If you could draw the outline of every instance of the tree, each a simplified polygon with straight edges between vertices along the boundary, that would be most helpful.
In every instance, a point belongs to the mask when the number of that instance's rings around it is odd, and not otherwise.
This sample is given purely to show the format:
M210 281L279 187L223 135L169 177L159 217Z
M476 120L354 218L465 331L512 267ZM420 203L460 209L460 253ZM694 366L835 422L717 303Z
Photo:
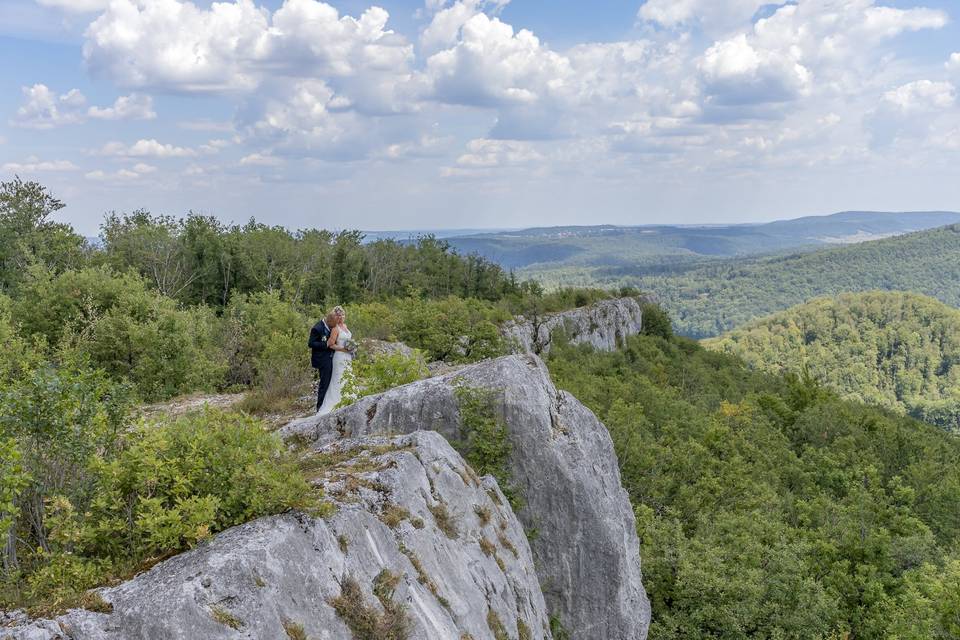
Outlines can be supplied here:
M85 253L85 240L68 225L50 220L51 216L66 206L37 182L27 182L17 177L12 181L0 182L0 290L9 289L17 284L29 265L38 264L57 272L79 264Z

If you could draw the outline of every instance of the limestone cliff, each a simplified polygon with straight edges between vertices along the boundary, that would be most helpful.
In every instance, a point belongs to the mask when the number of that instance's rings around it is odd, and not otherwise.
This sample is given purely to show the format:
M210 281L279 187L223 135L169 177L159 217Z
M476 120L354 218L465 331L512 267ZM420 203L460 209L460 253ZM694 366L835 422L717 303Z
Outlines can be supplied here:
M599 350L612 351L619 347L627 337L640 333L642 326L642 308L638 298L626 297L601 301L592 305L562 312L535 317L519 316L514 320L503 325L501 332L504 337L517 351L542 355L549 353L552 342L559 335L564 335L574 344L589 344Z
M533 538L530 544L539 580L549 611L560 619L574 640L638 640L645 638L651 612L641 580L639 546L632 509L620 482L619 469L609 434L601 422L574 397L555 388L543 363L534 355L516 355L473 365L450 374L425 380L369 397L330 415L299 420L284 427L284 435L321 443L335 442L338 438L361 438L376 434L408 433L423 430L439 431L452 441L463 441L467 436L460 414L456 388L461 385L493 391L493 409L507 427L511 446L509 465L515 489L519 492L523 505L517 514Z
M184 553L121 585L100 590L101 597L113 607L112 614L74 610L56 620L39 620L0 630L0 638L20 640L281 640L287 638L347 640L353 637L401 637L413 640L493 640L499 627L511 638L549 639L548 618L524 531L492 478L479 479L439 434L421 431L411 435L340 442L317 452L316 480L338 504L337 513L325 519L294 513L265 518L228 530L194 550ZM354 636L353 615L376 621L373 635ZM406 635L388 635L405 629Z

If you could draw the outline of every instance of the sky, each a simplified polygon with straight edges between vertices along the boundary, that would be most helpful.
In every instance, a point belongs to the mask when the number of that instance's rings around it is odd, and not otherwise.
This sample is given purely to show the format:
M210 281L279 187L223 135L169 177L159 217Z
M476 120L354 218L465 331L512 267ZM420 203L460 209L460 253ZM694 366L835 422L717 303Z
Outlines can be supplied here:
M372 229L510 228L549 225L755 222L848 210L960 210L960 26L957 0L594 0L339 0L0 0L0 181L18 176L41 182L68 205L59 215L86 235L95 235L105 212L141 209L180 217L192 211L239 223L252 218L290 228Z

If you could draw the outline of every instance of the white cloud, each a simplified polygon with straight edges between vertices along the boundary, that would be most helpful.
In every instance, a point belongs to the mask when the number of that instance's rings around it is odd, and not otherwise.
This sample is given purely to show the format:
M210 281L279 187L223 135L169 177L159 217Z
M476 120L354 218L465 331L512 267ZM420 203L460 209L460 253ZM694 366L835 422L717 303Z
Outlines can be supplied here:
M129 146L119 142L109 142L99 150L98 154L108 156L137 158L142 157L170 158L193 157L198 155L197 150L161 143L154 139L142 139Z
M254 153L243 157L240 161L240 165L245 166L275 167L283 164L284 163L283 159L268 154Z
M903 85L884 94L883 100L901 112L907 114L921 112L927 112L946 109L952 107L956 102L956 91L952 84L945 82L936 82L928 80L920 80Z
M715 44L706 51L699 65L704 80L706 93L723 105L738 105L788 101L809 92L812 79L811 71L790 56L780 51L755 48L748 39L745 33Z
M87 99L78 89L72 89L64 94L58 95L46 85L38 83L30 87L22 87L25 102L18 110L15 118L11 123L18 127L37 129L50 129L66 125L83 123L88 119L107 120L152 119L156 118L151 97L136 94L119 97L111 107L102 107L92 106L86 109Z
M341 16L335 8L317 0L286 0L274 14L248 0L214 3L207 10L185 0L153 0L149 2L114 0L105 12L88 27L83 52L88 67L96 73L107 75L122 86L193 92L252 91L267 77L282 75L297 77L351 77L366 72L395 74L412 60L413 47L402 37L386 29L388 13L374 6L357 18Z
M452 47L434 54L426 61L427 73L433 87L434 97L441 101L456 104L490 106L533 103L554 93L562 92L572 72L569 60L544 46L532 32L523 29L515 33L511 25L481 13L468 19L461 27L459 41Z
M130 94L132 95L119 97L112 107L100 107L92 106L88 111L88 116L93 119L108 120L148 120L155 119L157 115L153 108L153 101L152 97L140 94Z
M952 53L949 59L945 65L948 71L953 72L960 72L960 52L955 52L957 53Z
M23 87L22 92L24 96L25 102L17 111L16 116L10 123L16 126L34 129L49 129L64 125L78 123L82 121L85 115L82 108L86 101L82 93L75 89L59 96L44 84L36 84L30 87Z
M785 4L785 0L647 0L641 7L638 13L638 19L653 22L668 28L674 28L695 23L709 31L721 31L748 21L763 7L777 6Z
M537 162L544 158L530 142L513 140L474 139L467 144L467 152L456 159L456 163L459 167L470 169L489 169L506 166L513 166Z
M110 0L35 0L39 5L47 7L62 9L69 12L78 13L88 13L101 11L108 7Z
M876 6L875 0L803 0L777 8L769 17L757 20L748 30L714 43L701 57L699 65L706 95L719 105L759 105L785 102L810 95L819 90L851 92L872 81L876 68L885 62L876 49L880 44L904 32L940 28L946 25L949 17L943 12L924 8L904 9Z
M13 173L23 173L28 174L42 172L68 172L75 171L79 169L73 162L65 160L46 161L42 161L35 157L30 157L23 163L10 162L2 165L2 170Z
M148 174L156 173L158 167L143 163L137 163L133 167L120 169L116 171L110 172L100 170L96 170L86 173L84 176L87 180L99 182L127 182L139 179Z
M874 149L915 144L928 148L940 145L948 137L944 133L958 127L953 108L956 104L956 89L951 83L934 81L924 79L911 82L892 89L883 94L877 107L867 114L864 121L870 135L870 143Z

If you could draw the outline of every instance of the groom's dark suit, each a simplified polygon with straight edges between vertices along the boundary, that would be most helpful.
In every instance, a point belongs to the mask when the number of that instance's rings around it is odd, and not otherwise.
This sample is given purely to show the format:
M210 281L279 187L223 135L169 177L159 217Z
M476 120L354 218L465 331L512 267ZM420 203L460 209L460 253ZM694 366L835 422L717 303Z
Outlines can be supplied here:
M331 329L324 320L320 320L311 330L308 344L311 350L311 365L319 371L319 378L317 410L321 407L331 381L333 368L333 356L335 351L328 346L328 340L331 334Z

